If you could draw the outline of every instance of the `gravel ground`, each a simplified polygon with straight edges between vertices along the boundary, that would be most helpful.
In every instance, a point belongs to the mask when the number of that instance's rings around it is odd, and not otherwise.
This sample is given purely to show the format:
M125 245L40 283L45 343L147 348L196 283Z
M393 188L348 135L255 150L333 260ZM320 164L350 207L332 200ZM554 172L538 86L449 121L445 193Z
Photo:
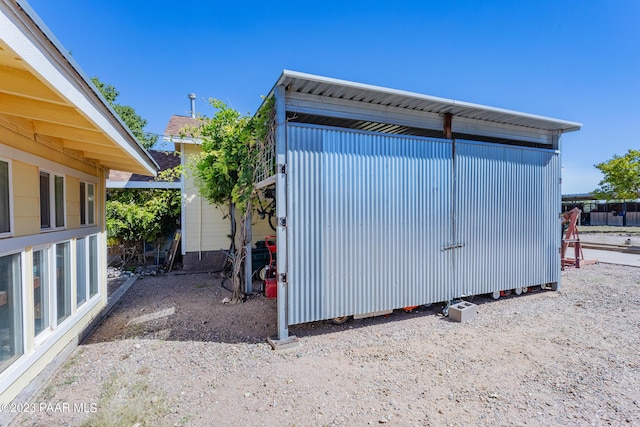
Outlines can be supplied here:
M522 425L533 426L640 425L640 272L638 268L600 264L563 271L560 292L534 290L496 300L477 296L478 318L461 324L443 317L437 305L408 312L398 311L387 317L356 320L337 326L324 321L290 327L290 332L298 336L304 345L290 352L274 352L264 339L276 332L276 302L257 295L242 304L230 305L220 303L229 293L220 286L220 279L211 274L171 275L145 278L137 281L87 343L81 345L33 401L49 409L22 415L13 422L20 426L245 426L351 426L384 424L405 426Z

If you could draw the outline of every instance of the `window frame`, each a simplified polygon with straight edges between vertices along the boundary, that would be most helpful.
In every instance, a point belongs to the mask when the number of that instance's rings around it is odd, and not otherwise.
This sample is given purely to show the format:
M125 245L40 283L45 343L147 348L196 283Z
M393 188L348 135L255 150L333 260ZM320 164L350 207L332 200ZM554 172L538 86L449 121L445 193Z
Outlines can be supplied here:
M39 171L39 176L40 196L42 193L42 178L43 174L48 175L48 214L49 212L48 226L43 226L42 221L43 201L41 196L39 201L40 207L40 227L41 231L51 231L62 230L66 228L66 175L46 169L40 168ZM57 190L57 178L61 178L62 182L61 203L61 207L58 205ZM60 207L61 209L62 225L58 225L58 211Z
M36 333L35 326L35 305L36 295L34 287L34 313L33 317L34 327L33 333L34 343L36 345L45 340L48 335L55 329L54 303L55 293L52 285L55 285L52 273L52 254L54 245L52 244L32 247L32 267L34 271L32 279L35 281L35 265L34 261L36 252L43 252L42 262L46 271L44 275L40 273L40 288L44 290L44 296L47 307L41 308L44 317L46 317L46 323L40 332ZM34 286L34 282L29 285Z
M0 162L7 163L8 169L8 180L7 184L8 190L8 208L9 231L0 231L0 238L9 237L14 236L14 214L13 210L14 206L13 199L13 182L12 163L11 159L0 157Z
M73 258L72 243L71 239L54 243L52 246L52 266L55 274L52 274L52 291L51 296L52 306L52 325L54 329L58 327L68 319L73 317L75 304L72 298L73 270ZM67 253L68 259L63 261L63 265L66 273L65 280L62 284L62 292L60 289L60 279L58 275L58 247L62 247L67 244ZM64 315L60 316L60 305L59 296L61 293L66 298L62 303L64 306Z
M100 271L101 260L99 246L100 248L100 239L98 234L94 234L86 236L87 242L87 261L89 266L87 270L88 278L88 301L90 301L96 297L100 297L101 293L101 289L100 284L101 280ZM91 261L93 256L94 258L93 269ZM91 252L93 248L95 251Z
M14 287L13 292L18 296L19 300L16 305L19 313L13 313L14 320L20 321L19 331L14 331L13 338L13 343L20 346L20 351L16 351L12 356L5 361L0 361L0 374L4 373L8 369L27 353L26 344L27 340L26 325L26 312L28 311L25 302L26 298L23 285L25 276L25 256L24 251L14 251L0 254L0 258L17 256L19 262L17 283L8 284ZM0 352L4 351L3 347L5 343L0 343Z
M75 239L76 267L75 265L76 279L76 294L75 305L77 309L89 301L88 294L88 269L90 265L88 261L88 237L80 237ZM84 296L82 300L80 300L80 295Z
M80 224L82 227L95 226L96 224L96 184L85 180L80 180L79 186L80 188ZM90 187L92 190L94 194L90 195Z
M91 234L86 236L76 238L76 265L74 270L76 271L76 299L75 301L76 309L80 309L84 305L100 295L100 288L99 284L100 280L99 273L98 238L98 234ZM96 265L92 267L92 244L95 251L95 258ZM84 299L79 300L80 294L80 287L83 283ZM83 251L79 251L83 245ZM82 267L78 264L83 263ZM84 243L80 244L81 240Z

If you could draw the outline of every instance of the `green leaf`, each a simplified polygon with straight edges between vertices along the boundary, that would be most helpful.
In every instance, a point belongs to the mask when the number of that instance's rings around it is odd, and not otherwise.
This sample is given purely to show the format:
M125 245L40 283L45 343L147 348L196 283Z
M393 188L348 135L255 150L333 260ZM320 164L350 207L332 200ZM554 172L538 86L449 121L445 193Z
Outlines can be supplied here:
M609 200L615 199L622 200L634 200L640 198L640 151L631 149L623 156L614 155L612 159L594 166L602 172L603 177L594 193L597 198Z

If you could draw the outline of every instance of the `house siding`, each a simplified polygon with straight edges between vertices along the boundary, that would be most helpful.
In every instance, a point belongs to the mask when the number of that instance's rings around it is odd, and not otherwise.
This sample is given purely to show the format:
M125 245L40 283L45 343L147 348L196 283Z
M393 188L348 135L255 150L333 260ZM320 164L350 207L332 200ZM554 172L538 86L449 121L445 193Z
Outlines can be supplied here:
M66 177L66 223L67 229L73 229L80 228L80 179L70 176Z
M13 163L13 190L14 216L13 220L14 224L14 235L17 237L40 233L39 208L39 192L35 190L39 189L38 166L14 160Z
M221 207L211 204L200 196L191 173L186 173L183 198L183 206L185 218L184 230L183 251L187 253L202 251L214 251L228 248L230 229L229 220L224 216L229 212L227 207ZM275 231L271 229L267 219L261 220L255 214L252 223L252 244L264 240L265 236L275 235ZM200 146L193 144L183 144L183 154L187 164L192 157L200 153Z
M0 157L11 161L12 214L13 235L0 239L0 257L16 252L20 254L22 267L21 290L23 317L22 335L23 339L22 355L0 372L0 403L10 403L64 348L75 340L100 313L107 301L106 260L104 227L105 201L105 174L103 170L95 167L89 172L85 164L80 170L74 169L79 163L74 157L57 157L60 163L52 162L48 156L51 150L45 145L31 141L27 150L18 150L6 143L6 132L2 132L0 142ZM34 321L33 258L34 249L47 248L51 251L59 242L69 242L71 288L69 296L71 307L71 314L55 328L45 330L37 339L34 335ZM66 223L64 229L42 232L40 228L40 215L39 176L41 168L65 177L65 207ZM98 294L80 306L76 305L77 285L76 252L78 239L96 235L98 240L99 265ZM80 204L79 184L81 179L96 184L96 226L80 227ZM52 274L55 265L50 265L50 287L53 283ZM20 139L17 133L12 140ZM37 156L38 149L43 150Z

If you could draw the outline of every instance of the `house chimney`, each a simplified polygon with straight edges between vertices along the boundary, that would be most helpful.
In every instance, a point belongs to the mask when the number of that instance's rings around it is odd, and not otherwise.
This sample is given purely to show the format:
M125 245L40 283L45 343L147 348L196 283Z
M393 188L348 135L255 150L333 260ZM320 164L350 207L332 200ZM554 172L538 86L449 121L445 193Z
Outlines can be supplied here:
M194 93L189 93L188 96L189 100L190 98L191 112L191 118L196 118L195 108L195 104L196 94Z

